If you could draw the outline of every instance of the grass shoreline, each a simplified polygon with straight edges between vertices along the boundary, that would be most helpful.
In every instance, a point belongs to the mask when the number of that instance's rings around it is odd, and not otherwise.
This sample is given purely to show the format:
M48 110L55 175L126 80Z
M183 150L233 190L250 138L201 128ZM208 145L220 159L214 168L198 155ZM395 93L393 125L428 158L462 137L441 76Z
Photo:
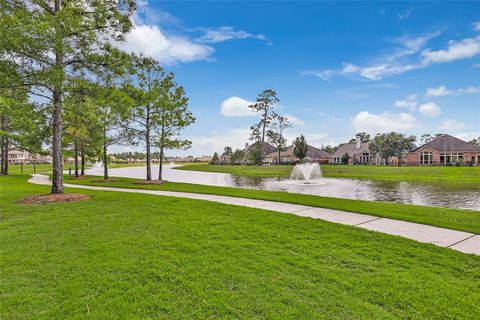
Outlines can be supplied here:
M394 203L381 202L325 197L311 195L290 193L278 191L270 191L229 187L222 187L201 185L184 183L168 182L158 185L150 185L138 184L140 179L125 178L115 177L115 182L104 182L98 181L99 176L89 176L79 179L73 177L65 176L65 182L74 184L104 186L124 188L186 192L205 194L211 194L281 202L305 205L347 211L419 223L480 234L480 211L422 206Z
M126 318L203 319L209 318L314 319L472 319L479 313L480 257L363 229L252 208L188 199L67 188L67 192L87 194L92 198L83 202L42 205L20 205L17 200L26 196L49 192L49 187L26 183L28 176L0 177L0 226L0 267L3 277L0 293L2 299L1 318L72 319L114 319L120 314Z

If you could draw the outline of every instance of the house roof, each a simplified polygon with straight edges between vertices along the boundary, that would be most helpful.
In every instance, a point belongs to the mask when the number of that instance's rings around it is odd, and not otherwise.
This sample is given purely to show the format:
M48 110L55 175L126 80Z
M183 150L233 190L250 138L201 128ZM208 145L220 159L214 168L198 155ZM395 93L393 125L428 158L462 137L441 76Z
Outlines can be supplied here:
M427 143L412 150L412 152L415 152L426 147L428 147L438 152L467 152L471 151L476 152L480 152L480 147L457 138L449 135L443 135Z
M266 142L264 142L263 145L263 154L265 155L273 152L277 149L274 146ZM247 146L244 150L245 155L248 156L252 149L256 146L260 144L260 142L256 142L251 145Z
M347 153L351 156L355 155L356 154L360 154L365 152L369 152L369 142L365 143L360 143L360 148L356 149L356 143L348 143L343 145L339 147L333 155L332 157L341 157Z
M315 159L320 158L328 158L332 155L324 151L309 145L307 145L308 149L307 153L307 157ZM294 145L293 144L286 148L285 150L280 152L280 157L284 157L293 156ZM274 151L266 155L266 157L276 157L278 156L278 152Z

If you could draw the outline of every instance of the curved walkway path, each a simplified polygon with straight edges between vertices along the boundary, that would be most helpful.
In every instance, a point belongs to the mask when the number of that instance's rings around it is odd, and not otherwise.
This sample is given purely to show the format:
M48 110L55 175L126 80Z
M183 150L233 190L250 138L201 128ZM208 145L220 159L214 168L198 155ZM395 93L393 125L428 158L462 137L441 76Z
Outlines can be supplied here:
M399 236L425 243L430 243L438 246L451 248L458 251L480 255L480 235L466 232L398 220L336 210L285 203L261 200L224 196L179 192L139 189L93 186L70 184L65 184L65 187L93 190L135 193L186 198L191 199L203 200L262 209L284 213L293 214L298 216L324 220L336 223L354 226L387 234ZM28 181L35 184L50 185L49 177L45 175L34 174Z

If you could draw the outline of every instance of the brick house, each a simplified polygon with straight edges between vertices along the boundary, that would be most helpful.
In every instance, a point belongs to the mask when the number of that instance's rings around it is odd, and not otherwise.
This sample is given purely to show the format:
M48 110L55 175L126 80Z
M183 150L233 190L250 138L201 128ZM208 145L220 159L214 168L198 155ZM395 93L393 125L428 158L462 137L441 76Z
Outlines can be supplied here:
M379 157L370 152L369 147L370 142L362 143L358 137L355 143L347 143L339 147L334 154L330 156L329 164L342 164L342 157L346 154L350 155L349 156L348 164L380 164L381 162Z
M480 147L449 135L443 135L429 142L410 151L403 159L405 165L453 165L457 163L464 164L470 163L474 165L480 165Z

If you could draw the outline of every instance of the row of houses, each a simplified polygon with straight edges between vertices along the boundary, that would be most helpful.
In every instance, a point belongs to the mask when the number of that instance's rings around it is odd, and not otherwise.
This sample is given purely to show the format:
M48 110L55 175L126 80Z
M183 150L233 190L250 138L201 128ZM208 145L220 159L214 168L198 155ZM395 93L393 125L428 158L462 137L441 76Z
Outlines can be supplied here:
M458 163L468 163L474 165L480 165L480 147L449 135L443 135L431 141L408 152L400 159L396 157L392 157L386 160L371 151L369 147L371 142L362 142L359 138L353 143L344 144L337 149L333 155L315 147L308 145L307 157L313 162L324 164L385 164L386 161L389 165L452 165ZM294 146L293 144L280 152L280 162L278 152L275 147L265 142L263 146L263 164L291 163L295 163L300 160L293 154ZM222 164L231 164L231 156L223 155L218 162ZM245 160L253 148L258 145L254 144L244 148Z
M442 135L433 140L413 149L404 155L402 159L394 157L386 160L392 165L397 165L400 161L405 165L451 165L459 163L476 165L480 165L480 147L471 143L466 142L450 135ZM331 156L330 164L339 164L343 162L345 153L349 155L348 164L383 164L386 159L382 159L377 155L371 152L369 148L370 142L362 143L357 139L356 143L351 143L343 145Z

